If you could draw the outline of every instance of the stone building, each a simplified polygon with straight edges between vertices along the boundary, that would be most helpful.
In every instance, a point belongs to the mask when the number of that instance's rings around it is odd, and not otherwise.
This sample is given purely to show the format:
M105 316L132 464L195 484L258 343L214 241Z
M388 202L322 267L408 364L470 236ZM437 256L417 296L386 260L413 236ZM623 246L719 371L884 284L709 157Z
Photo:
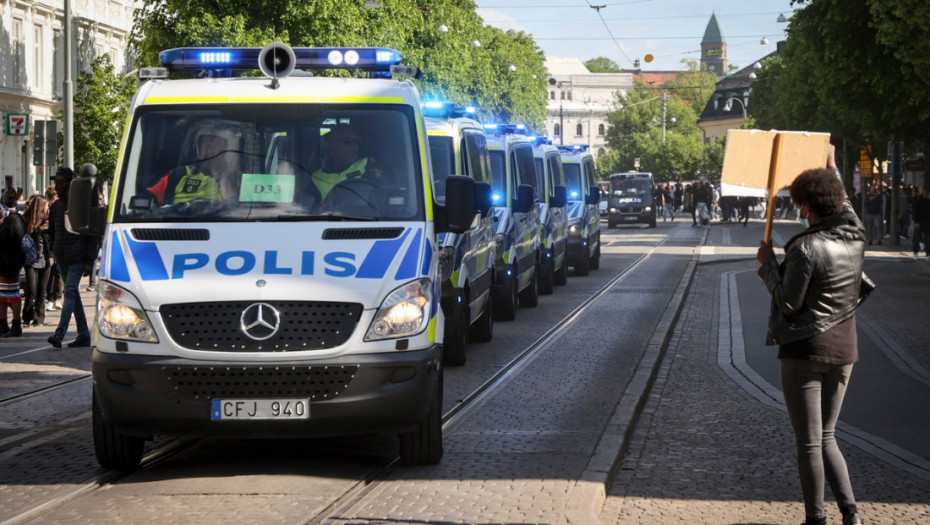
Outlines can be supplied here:
M56 157L55 152L35 165L33 144L37 122L54 121L61 131L59 118L63 110L64 59L65 55L64 30L65 1L70 2L73 25L71 33L73 86L79 73L89 68L95 58L108 53L117 70L126 74L132 67L127 51L135 4L132 0L0 0L0 116L3 126L0 136L0 171L3 187L14 185L23 187L25 196L44 190L57 165L44 163Z

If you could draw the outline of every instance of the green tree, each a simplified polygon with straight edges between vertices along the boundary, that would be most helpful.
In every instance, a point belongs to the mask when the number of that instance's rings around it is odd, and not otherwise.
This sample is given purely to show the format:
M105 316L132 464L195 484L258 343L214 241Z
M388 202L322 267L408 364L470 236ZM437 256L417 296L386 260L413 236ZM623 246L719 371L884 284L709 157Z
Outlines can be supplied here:
M657 181L674 181L693 178L700 169L705 155L700 131L697 125L697 114L688 103L673 94L666 99L665 141L662 140L662 93L638 83L626 96L618 96L618 109L608 113L607 118L610 125L607 131L606 140L612 151L603 161L610 171L625 171L634 169L635 159L639 159L640 169L652 172Z
M85 71L78 76L73 100L75 109L74 118L74 155L78 165L87 162L95 164L98 169L98 180L111 181L115 172L119 145L128 113L128 106L136 86L135 78L126 78L116 72L108 54L104 54L94 60L89 71Z
M614 61L606 57L595 57L583 63L591 73L620 73L622 70Z
M675 79L665 83L662 88L668 91L674 91L676 96L680 98L692 107L698 113L703 110L705 103L710 99L720 78L716 75L706 71L702 71L699 62L682 60L682 64L686 66L688 70L676 74Z
M416 83L424 99L441 99L463 104L476 104L483 117L541 125L545 118L545 71L543 54L528 34L484 26L472 0L444 0L433 2L427 7L411 0L381 0L379 9L366 9L362 3L342 0L298 0L290 2L273 2L269 0L142 0L142 6L136 13L133 42L141 65L156 65L161 50L184 46L237 46L260 47L276 39L293 46L374 46L395 48L403 54L405 64L420 67L423 73Z

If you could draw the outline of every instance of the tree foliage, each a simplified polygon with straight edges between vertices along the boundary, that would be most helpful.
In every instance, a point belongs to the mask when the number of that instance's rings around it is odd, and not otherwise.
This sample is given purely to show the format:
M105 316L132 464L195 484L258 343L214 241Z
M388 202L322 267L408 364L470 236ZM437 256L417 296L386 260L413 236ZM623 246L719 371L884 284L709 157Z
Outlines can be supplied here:
M133 34L140 65L156 65L159 51L180 46L241 46L260 47L276 39L292 46L374 46L395 48L403 54L405 64L420 67L424 75L416 82L424 99L440 99L478 106L481 116L498 120L519 121L537 127L543 125L546 113L544 56L531 37L523 33L484 26L472 0L437 0L426 6L412 0L381 0L379 9L364 8L363 2L347 2L343 0L296 0L283 2L267 0L143 0L136 14Z
M930 143L930 107L926 103L926 94L930 85L930 5L921 0L808 0L792 17L785 48L779 56L766 60L753 87L754 114L763 128L829 131L835 139L844 138L855 147L868 141L877 144L890 140L905 140L912 150L918 145ZM883 148L876 148L876 153L881 157Z
M93 163L98 167L98 179L102 181L111 181L115 172L119 145L127 118L129 101L135 90L135 78L125 78L116 72L108 54L104 54L94 60L89 71L82 72L77 79L75 92L73 98L76 110L74 116L74 155L78 164Z
M668 96L666 102L665 141L662 140L662 91L650 88L639 82L636 86L625 95L618 95L618 109L608 113L607 118L610 124L606 134L606 139L611 151L599 159L599 163L608 173L632 170L638 157L640 169L652 172L657 181L674 181L692 179L702 170L702 163L706 161L702 135L697 125L697 114L690 104L674 93Z
M583 63L591 73L620 73L621 69L617 63L606 57L601 56L590 59Z

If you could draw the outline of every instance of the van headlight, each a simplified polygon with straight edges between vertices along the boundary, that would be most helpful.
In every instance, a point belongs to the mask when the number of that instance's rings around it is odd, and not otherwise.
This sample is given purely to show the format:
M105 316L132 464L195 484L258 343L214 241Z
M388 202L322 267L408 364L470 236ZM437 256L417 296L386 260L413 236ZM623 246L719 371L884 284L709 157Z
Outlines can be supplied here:
M365 336L365 341L370 341L413 336L423 331L427 324L432 305L431 291L432 285L430 279L424 278L406 284L391 292L382 304L375 316Z
M127 290L106 281L102 281L98 283L97 316L97 326L101 335L113 339L128 340L144 342L157 343L158 339L147 315L137 298Z
M568 233L571 235L580 235L581 231L581 219L571 219L568 223Z

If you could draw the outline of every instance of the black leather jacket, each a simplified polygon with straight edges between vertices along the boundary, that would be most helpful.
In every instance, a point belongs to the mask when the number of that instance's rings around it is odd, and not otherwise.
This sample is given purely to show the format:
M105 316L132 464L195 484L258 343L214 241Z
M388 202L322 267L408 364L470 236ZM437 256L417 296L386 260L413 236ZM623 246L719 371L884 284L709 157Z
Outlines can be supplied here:
M865 229L847 200L842 215L828 217L792 238L786 245L784 261L780 265L774 260L760 266L758 273L773 297L766 345L782 344L807 339L825 331L854 315L857 306L865 247Z

